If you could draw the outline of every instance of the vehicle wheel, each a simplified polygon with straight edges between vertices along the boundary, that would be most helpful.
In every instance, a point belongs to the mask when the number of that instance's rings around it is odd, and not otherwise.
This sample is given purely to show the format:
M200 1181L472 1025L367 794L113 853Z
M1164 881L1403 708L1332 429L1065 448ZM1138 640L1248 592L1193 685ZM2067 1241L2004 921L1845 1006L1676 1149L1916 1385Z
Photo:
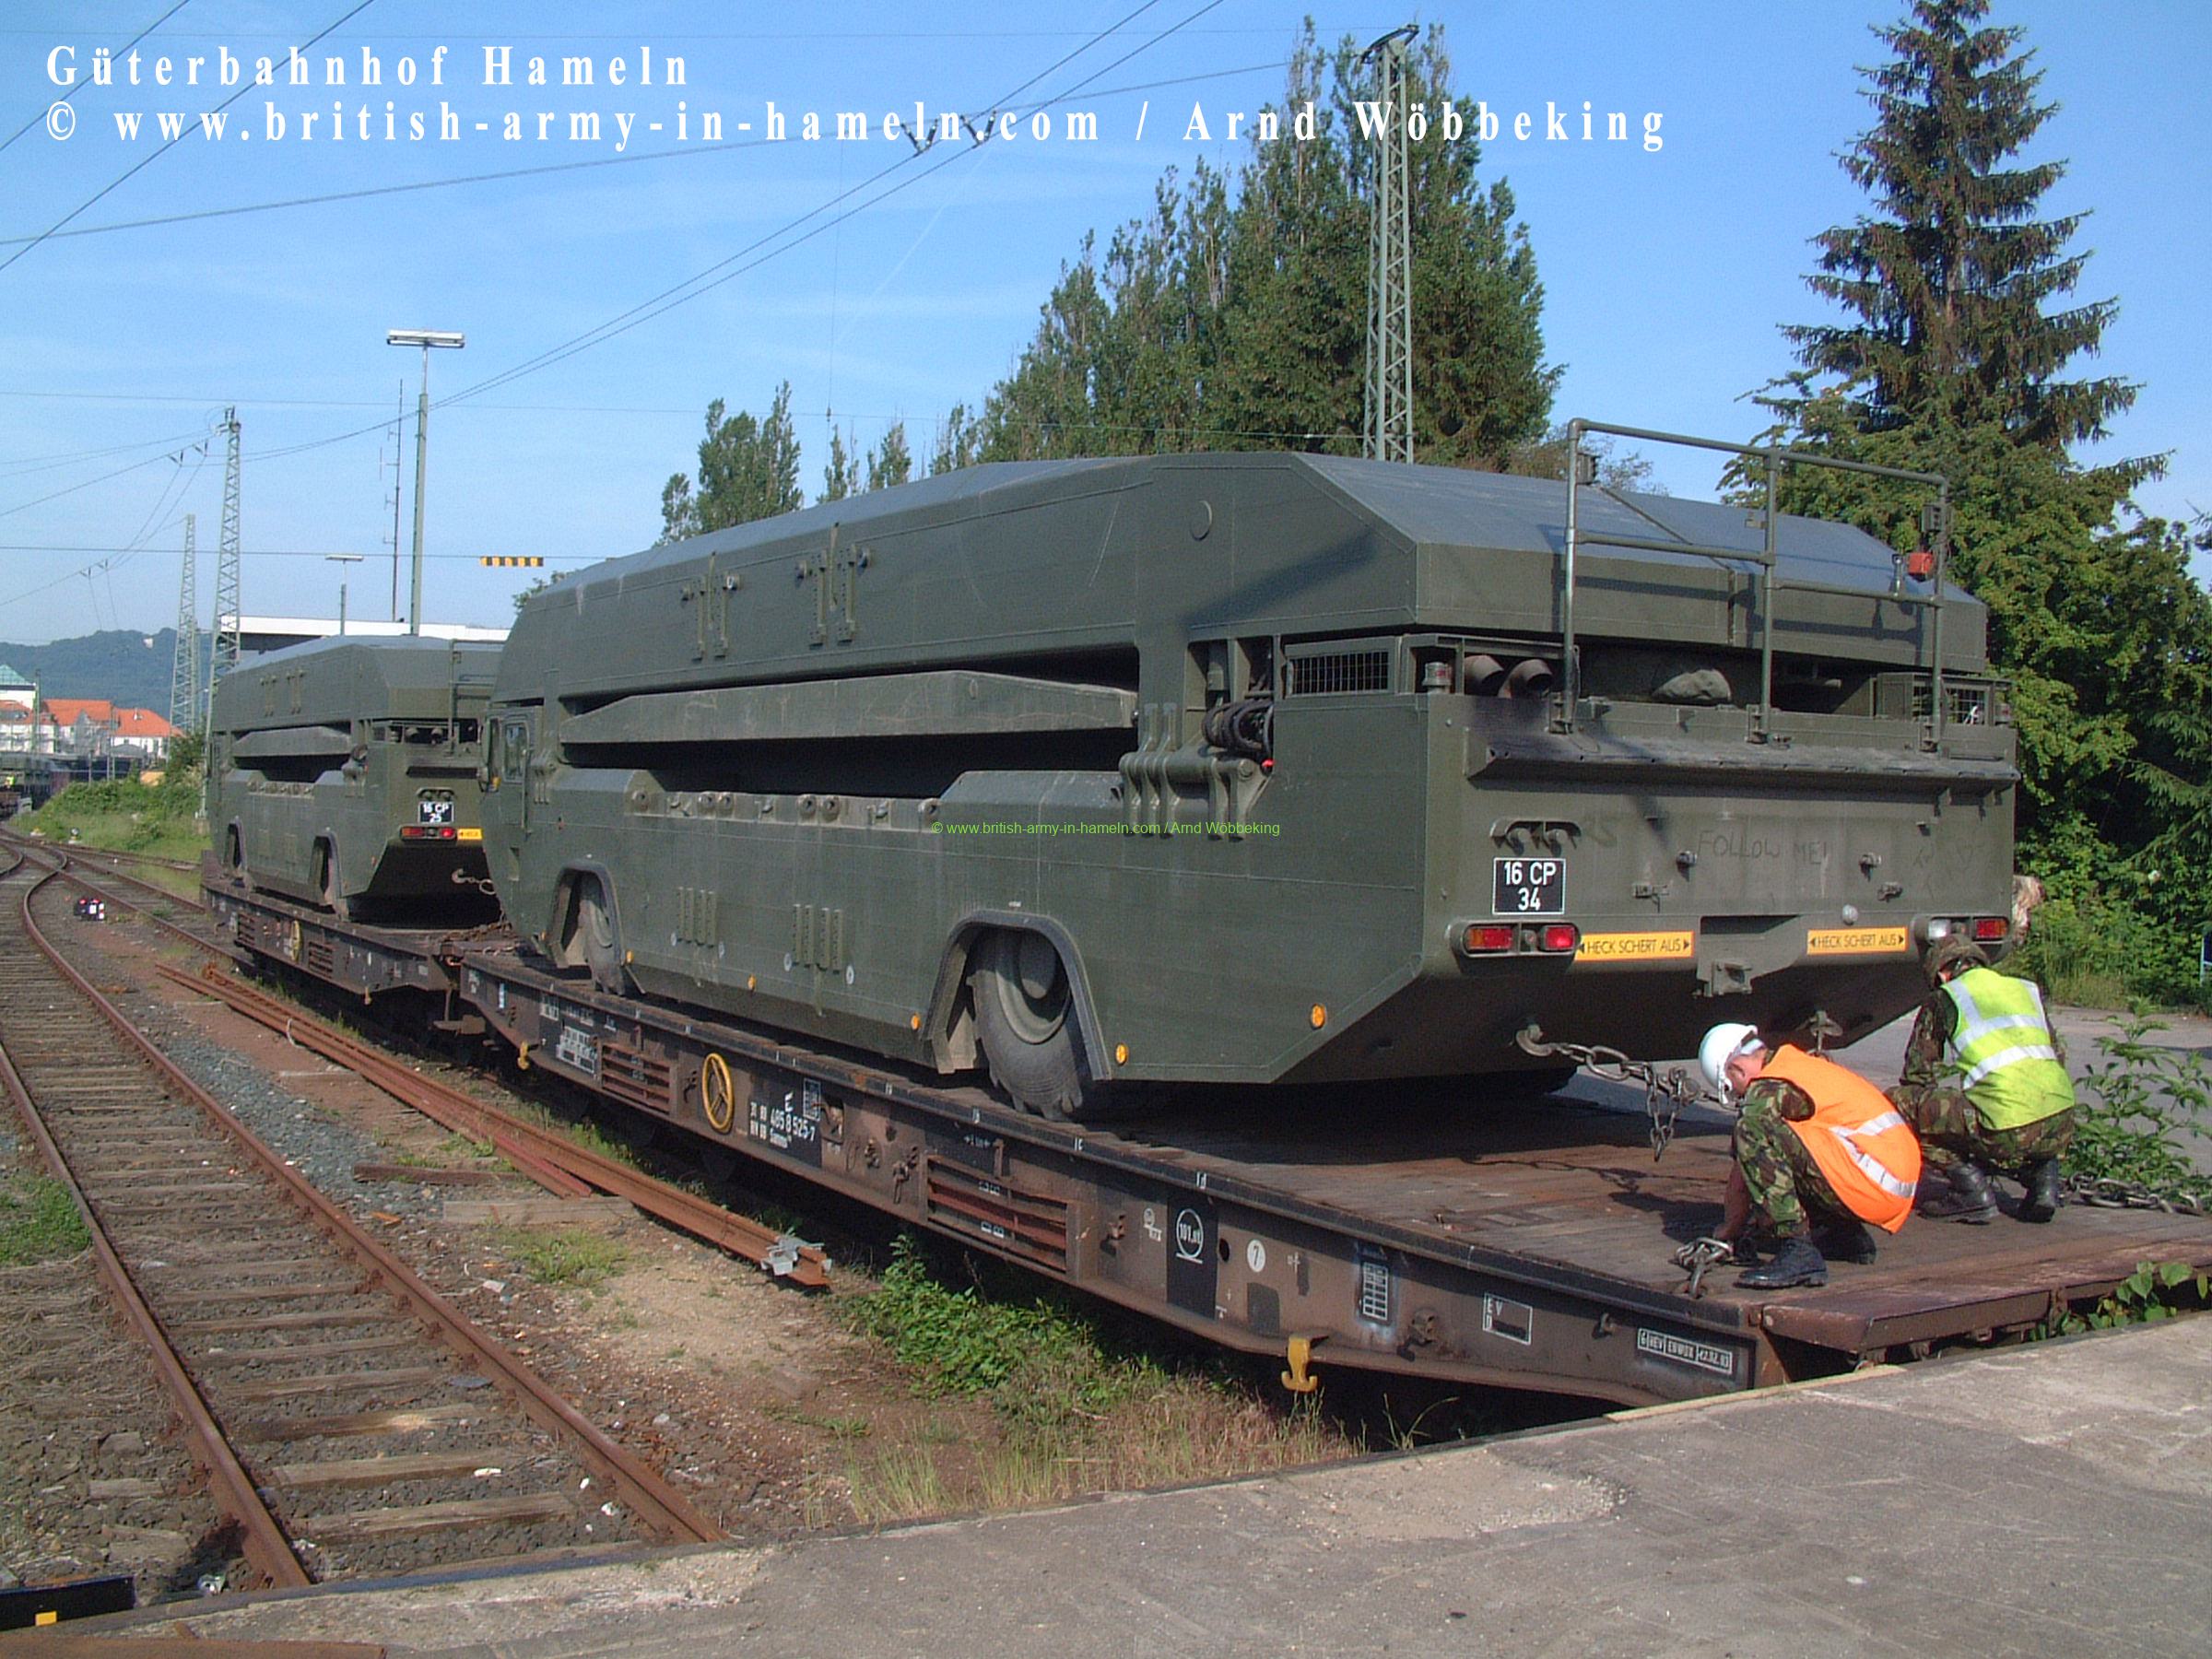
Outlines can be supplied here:
M621 962L613 913L598 877L585 877L578 879L573 944L589 971L595 988L611 994L624 994L628 989L628 978Z
M323 905L342 920L350 918L350 909L343 889L338 863L333 847L329 841L317 841L315 865L316 883Z
M1053 1120L1078 1121L1100 1103L1101 1088L1085 1074L1069 981L1057 949L1043 935L1025 931L994 931L979 942L971 959L969 984L979 1040L994 1082L1027 1112Z

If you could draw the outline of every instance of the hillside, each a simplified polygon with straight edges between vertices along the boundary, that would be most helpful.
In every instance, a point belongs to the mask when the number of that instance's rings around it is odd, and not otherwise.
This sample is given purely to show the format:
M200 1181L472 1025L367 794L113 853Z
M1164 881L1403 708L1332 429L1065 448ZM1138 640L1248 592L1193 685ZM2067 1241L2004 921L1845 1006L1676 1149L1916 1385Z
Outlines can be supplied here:
M124 706L147 708L166 715L169 704L175 638L173 628L150 635L124 630L107 630L39 645L0 641L0 663L38 682L46 697L105 699Z

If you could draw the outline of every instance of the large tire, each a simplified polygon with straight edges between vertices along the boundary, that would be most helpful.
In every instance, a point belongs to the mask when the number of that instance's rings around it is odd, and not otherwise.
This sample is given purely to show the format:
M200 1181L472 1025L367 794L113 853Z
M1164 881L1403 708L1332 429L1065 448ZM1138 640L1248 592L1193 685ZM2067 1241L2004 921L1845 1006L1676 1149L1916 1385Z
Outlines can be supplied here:
M994 1081L1027 1112L1058 1121L1080 1121L1101 1105L1103 1089L1086 1075L1070 981L1055 947L1040 934L1000 930L984 935L972 952L968 982L979 1040Z
M577 878L573 943L575 956L581 956L596 988L610 994L624 995L629 987L624 967L612 908L598 877L587 876Z

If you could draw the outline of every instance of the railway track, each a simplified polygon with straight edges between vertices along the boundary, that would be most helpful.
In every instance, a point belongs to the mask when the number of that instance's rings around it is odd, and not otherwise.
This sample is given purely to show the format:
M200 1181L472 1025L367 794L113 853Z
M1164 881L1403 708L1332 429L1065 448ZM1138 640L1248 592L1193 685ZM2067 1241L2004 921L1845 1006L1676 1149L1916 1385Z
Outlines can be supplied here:
M585 1545L704 1539L717 1535L680 1496L468 1321L139 1035L57 941L73 919L56 877L19 857L0 880L0 1077L53 1172L75 1191L94 1231L96 1253L130 1324L149 1346L250 1574L276 1586Z
M165 976L314 1050L446 1128L488 1142L523 1174L556 1196L579 1196L597 1191L623 1198L651 1217L808 1288L823 1288L829 1282L829 1264L820 1250L733 1212L408 1068L388 1053L299 1007L228 974L194 976L163 967ZM120 895L104 884L119 878L136 889L148 885L104 869L91 881L73 866L77 853L17 842L16 846L58 863L57 875L88 892L102 892L172 935L225 962L237 960L232 950L206 929L179 923L158 906L173 896L157 888Z

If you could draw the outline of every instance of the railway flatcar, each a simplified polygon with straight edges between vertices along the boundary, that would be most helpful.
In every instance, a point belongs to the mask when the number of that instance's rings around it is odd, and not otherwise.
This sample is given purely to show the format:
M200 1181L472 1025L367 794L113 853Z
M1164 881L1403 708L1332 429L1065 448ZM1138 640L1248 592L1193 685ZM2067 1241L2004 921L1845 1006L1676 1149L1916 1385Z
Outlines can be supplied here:
M1336 1086L1376 1079L1561 1080L1529 1034L1677 1057L1721 1018L1851 1041L1914 1003L1925 944L1956 928L2004 947L2017 771L2003 686L1986 674L1983 608L1941 581L1942 501L1929 479L1931 553L1908 558L1851 527L1728 505L1437 468L1276 453L985 465L611 560L532 598L511 634L487 716L485 846L508 921L530 946L613 994L641 993L952 1074L979 1068L1030 1112L1081 1118L1124 1083Z
M498 647L415 640L386 641L340 640L306 644L247 660L217 685L213 705L212 820L218 854L226 869L255 888L323 906L340 916L405 925L472 925L497 918L484 860L478 804L483 719Z

